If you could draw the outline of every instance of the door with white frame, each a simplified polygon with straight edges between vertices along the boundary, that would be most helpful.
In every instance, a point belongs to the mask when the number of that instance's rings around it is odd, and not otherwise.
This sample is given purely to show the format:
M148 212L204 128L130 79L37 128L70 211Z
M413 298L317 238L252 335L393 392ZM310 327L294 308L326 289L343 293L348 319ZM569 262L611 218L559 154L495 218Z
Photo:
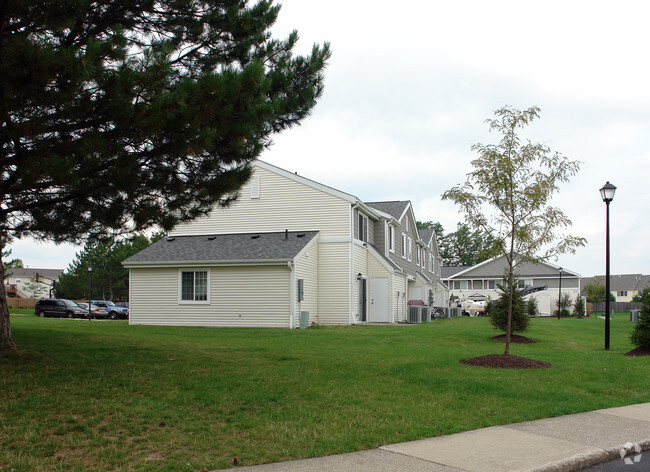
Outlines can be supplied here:
M388 298L389 290L389 279L386 277L371 277L370 281L369 300L370 298L369 317L371 322L389 322L389 302Z

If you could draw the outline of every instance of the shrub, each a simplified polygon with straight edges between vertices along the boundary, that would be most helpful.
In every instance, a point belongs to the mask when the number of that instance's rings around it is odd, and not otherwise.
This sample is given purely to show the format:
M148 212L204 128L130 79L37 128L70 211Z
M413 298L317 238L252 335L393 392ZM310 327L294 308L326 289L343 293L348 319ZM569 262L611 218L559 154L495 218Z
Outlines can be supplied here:
M511 335L517 332L523 332L528 329L529 319L526 315L527 307L526 301L524 300L523 289L518 288L516 280L515 281L513 291L512 321L510 333ZM500 297L495 301L491 313L490 322L496 329L507 332L508 302L509 295L506 281L504 280L503 284L497 285L501 293Z
M638 321L635 325L631 337L632 342L638 349L650 349L650 288L647 288L640 292L639 297L642 303Z
M534 297L530 297L526 304L526 313L531 316L537 315L538 311L538 305L537 301Z
M575 316L579 318L583 318L585 311L585 304L583 298L580 296L578 296L575 301L574 305L573 306L573 316Z

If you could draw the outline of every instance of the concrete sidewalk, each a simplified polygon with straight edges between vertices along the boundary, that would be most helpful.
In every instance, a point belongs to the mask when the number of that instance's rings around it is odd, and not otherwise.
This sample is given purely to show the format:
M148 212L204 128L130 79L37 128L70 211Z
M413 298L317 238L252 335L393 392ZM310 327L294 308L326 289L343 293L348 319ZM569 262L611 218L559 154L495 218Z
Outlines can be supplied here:
M394 471L415 472L564 472L575 471L613 459L621 459L622 452L628 456L638 454L639 448L644 451L650 448L650 403L640 404L502 426L498 426L428 439L385 446L372 450L346 454L249 467L238 467L237 471L262 472L324 472L328 471L345 472L390 472Z

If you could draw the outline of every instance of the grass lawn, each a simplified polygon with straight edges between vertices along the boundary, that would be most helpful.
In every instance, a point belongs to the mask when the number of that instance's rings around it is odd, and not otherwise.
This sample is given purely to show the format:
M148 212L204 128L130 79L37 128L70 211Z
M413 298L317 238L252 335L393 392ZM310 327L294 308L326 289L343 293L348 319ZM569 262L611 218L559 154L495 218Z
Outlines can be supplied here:
M23 315L34 315L35 311L34 308L9 308L9 312L10 314Z
M600 319L533 319L527 335L541 342L532 345L513 345L510 353L549 362L554 368L531 370L495 370L461 365L458 360L503 351L503 344L488 339L496 333L485 318L460 318L413 326L355 326L299 330L217 329L130 326L125 322L105 322L12 316L13 336L24 351L0 355L0 470L33 471L189 471L233 467L234 457L241 466L374 448L381 445L514 422L650 401L650 358L630 358L622 354L633 348L628 338L633 325L619 316L612 324L611 351L604 351L604 321Z

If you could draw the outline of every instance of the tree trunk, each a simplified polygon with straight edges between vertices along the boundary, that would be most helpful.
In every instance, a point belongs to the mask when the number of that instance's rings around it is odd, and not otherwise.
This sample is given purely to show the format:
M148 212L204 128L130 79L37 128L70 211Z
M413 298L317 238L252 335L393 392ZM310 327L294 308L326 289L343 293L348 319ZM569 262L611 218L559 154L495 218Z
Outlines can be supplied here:
M513 282L514 249L514 236L511 241L510 253L508 259L508 307L507 324L506 337L505 350L504 355L509 355L510 341L511 337L512 321L513 295ZM514 228L513 233L514 235Z
M8 307L5 286L5 273L2 258L2 254L3 246L0 245L0 274L2 277L2 283L0 289L0 351L13 350L17 350L17 347L13 339L10 324Z

